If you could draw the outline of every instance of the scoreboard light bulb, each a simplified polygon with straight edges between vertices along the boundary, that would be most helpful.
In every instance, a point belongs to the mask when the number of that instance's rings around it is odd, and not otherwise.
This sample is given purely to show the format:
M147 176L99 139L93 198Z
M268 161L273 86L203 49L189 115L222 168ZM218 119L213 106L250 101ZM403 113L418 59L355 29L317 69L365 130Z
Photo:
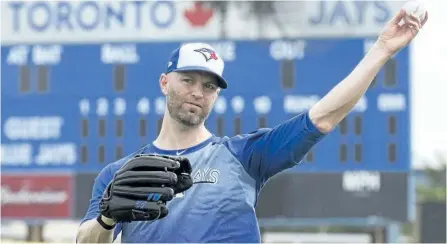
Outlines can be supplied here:
M108 111L108 101L104 98L99 98L97 101L97 107L96 111L97 115L102 116L103 116L107 115Z
M220 97L216 100L215 107L215 112L219 114L223 114L225 113L227 108L226 99L224 97Z
M90 104L88 100L89 99L82 99L79 103L79 108L81 115L86 116L87 116L90 110Z
M241 113L244 109L245 104L244 99L240 96L236 96L232 98L231 103L232 109L233 109L235 113Z
M165 108L165 99L162 97L158 97L157 99L156 97L155 104L155 110L157 114L162 115L164 114Z
M263 96L259 97L254 100L254 104L256 112L260 114L266 114L269 112L270 112L272 104L270 98L266 96Z
M141 114L145 115L149 113L150 110L150 106L149 99L145 97L140 99L137 105L137 111Z
M116 98L114 102L114 113L118 116L120 116L124 114L126 110L126 101L122 98Z

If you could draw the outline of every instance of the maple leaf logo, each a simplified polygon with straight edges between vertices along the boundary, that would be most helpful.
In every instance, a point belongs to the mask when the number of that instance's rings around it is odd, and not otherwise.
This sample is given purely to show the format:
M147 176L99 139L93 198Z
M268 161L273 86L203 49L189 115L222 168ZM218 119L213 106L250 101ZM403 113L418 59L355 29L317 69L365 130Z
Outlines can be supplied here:
M193 27L201 27L205 26L214 14L214 13L213 9L203 7L202 3L197 1L196 0L193 7L185 10L184 15L185 17L188 21Z

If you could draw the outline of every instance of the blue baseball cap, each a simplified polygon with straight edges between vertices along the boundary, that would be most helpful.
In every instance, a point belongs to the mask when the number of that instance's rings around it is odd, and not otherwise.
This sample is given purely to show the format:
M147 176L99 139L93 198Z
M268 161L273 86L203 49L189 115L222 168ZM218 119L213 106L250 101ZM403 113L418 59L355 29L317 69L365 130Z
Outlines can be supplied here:
M216 76L218 81L218 86L224 89L228 88L227 87L227 81L223 78L224 62L217 52L208 44L204 43L188 43L181 46L172 52L170 59L168 63L166 73L172 72L195 71L201 71L209 73Z

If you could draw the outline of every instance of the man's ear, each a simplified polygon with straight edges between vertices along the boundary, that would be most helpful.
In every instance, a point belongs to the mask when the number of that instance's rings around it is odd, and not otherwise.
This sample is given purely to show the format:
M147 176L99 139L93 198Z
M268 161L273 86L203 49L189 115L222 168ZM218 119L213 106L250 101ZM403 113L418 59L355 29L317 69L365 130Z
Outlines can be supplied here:
M160 76L159 80L159 84L162 92L164 95L167 95L168 88L167 85L168 87L168 82L167 75L163 73Z

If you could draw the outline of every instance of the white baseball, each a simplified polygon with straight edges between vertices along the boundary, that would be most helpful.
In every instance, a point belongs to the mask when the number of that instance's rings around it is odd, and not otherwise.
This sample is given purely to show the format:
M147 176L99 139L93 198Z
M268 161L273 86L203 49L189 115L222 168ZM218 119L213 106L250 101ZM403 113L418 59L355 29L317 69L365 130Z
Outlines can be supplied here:
M403 7L403 8L406 12L405 20L407 20L408 16L413 15L419 18L421 22L425 19L427 11L422 1L420 0L412 0L407 2L406 2Z

